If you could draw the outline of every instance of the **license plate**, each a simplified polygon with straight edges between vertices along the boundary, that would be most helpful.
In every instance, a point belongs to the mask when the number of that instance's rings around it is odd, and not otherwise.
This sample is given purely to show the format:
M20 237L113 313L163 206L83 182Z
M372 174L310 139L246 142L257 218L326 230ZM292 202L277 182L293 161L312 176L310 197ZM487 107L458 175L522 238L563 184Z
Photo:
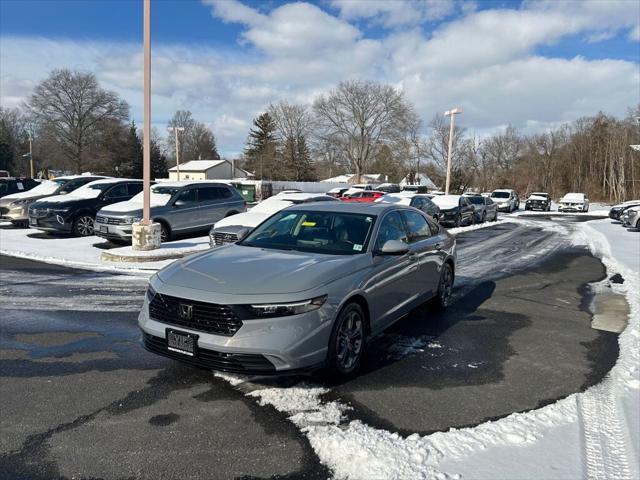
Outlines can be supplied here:
M99 232L109 233L108 232L108 227L106 226L99 226Z
M30 218L29 223L30 225L37 226L38 224L38 220L36 219Z
M168 350L193 357L195 355L198 336L184 332L181 332L168 329L166 331L167 346Z

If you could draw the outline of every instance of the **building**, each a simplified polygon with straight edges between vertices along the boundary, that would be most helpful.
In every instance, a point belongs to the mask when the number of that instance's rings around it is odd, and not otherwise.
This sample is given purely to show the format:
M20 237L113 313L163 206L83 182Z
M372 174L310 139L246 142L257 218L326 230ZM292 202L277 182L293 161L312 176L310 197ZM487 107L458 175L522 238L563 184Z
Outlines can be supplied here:
M169 169L169 180L196 180L246 178L250 176L249 172L234 166L233 163L227 160L192 160L179 165L179 179L178 176L178 166L174 166Z
M328 179L322 180L322 182L333 183L342 183L353 184L357 183L366 184L379 184L384 182L387 180L383 174L360 174L360 182L356 181L356 174L345 174L334 177Z
M426 175L421 173L417 173L419 174L408 175L403 179L401 181L399 185L401 186L410 185L419 185L426 186L430 190L435 190L438 188L431 179Z

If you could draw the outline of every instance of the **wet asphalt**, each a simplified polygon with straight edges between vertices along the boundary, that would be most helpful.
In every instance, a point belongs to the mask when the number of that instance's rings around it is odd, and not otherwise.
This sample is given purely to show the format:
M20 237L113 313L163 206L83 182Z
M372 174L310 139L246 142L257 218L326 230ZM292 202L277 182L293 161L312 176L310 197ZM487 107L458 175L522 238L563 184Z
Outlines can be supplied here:
M211 373L150 354L140 347L136 320L145 286L143 279L70 269L2 256L0 264L0 478L22 479L77 478L325 478L331 475L311 449L304 435L272 407L262 406ZM584 249L573 247L568 239L573 227L572 218L529 218L516 223L505 223L458 235L459 257L454 304L444 314L425 304L372 341L362 374L347 383L331 384L326 400L337 399L351 406L349 417L405 435L472 425L543 405L597 383L614 364L618 354L617 334L591 329L589 283L605 279L604 266ZM555 222L553 231L541 228L541 222ZM297 379L285 378L281 384L293 384Z

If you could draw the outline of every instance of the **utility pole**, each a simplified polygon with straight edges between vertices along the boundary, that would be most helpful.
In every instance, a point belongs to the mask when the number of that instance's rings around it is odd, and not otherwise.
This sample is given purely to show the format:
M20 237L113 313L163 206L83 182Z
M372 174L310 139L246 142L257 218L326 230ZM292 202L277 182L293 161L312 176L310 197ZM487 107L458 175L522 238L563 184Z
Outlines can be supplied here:
M31 133L29 133L29 150L30 168L31 178L34 178L34 167L32 149L32 143L33 139Z
M462 108L457 107L443 113L446 116L450 116L450 127L448 147L447 164L446 183L445 192L448 196L449 193L450 182L451 168L451 164L453 143L454 125L454 118L456 114L460 114L463 112Z
M180 173L179 166L180 162L179 155L179 139L178 132L184 132L184 127L168 127L167 131L173 131L175 134L175 141L176 159L177 179L179 182L180 178Z

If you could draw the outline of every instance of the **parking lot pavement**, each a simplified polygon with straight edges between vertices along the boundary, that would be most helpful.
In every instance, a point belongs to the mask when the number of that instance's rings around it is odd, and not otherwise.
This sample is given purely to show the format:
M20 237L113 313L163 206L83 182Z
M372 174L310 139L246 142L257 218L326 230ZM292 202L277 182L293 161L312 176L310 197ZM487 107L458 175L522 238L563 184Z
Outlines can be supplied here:
M150 355L139 347L135 320L145 286L139 279L78 271L3 257L1 269L0 396L3 406L0 446L0 476L7 478L96 477L107 478L232 477L326 477L330 474L319 462L303 435L280 413L247 397L210 373ZM588 283L603 279L604 266L587 251L571 246L572 218L558 220L520 220L458 235L458 277L453 306L446 313L438 313L425 304L372 342L363 374L348 382L332 386L323 399L351 405L346 415L377 427L404 434L423 433L476 424L517 411L532 409L597 383L613 365L618 354L617 335L590 329ZM553 229L541 228L541 221L555 221ZM294 385L297 379L288 377L281 385Z
M139 346L136 319L145 286L141 280L84 272L1 256L0 290L3 300L0 310L0 400L3 406L0 421L0 478L12 479L91 478L259 478L277 476L293 478L327 478L327 471L318 462L307 441L282 415L271 408L261 407L206 371L192 368L147 353ZM116 308L109 305L115 295L122 303Z

